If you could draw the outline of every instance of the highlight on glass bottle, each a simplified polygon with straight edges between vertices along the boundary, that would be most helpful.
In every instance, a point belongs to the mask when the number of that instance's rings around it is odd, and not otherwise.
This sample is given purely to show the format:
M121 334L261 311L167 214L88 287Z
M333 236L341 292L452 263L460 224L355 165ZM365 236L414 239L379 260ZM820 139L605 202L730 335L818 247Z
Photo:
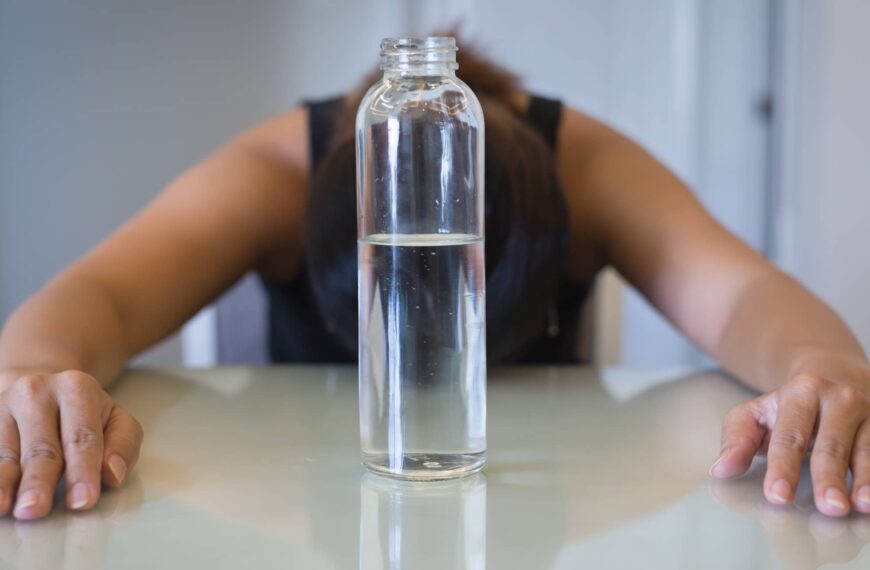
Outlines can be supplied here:
M381 45L382 79L370 88L360 104L356 122L359 289L359 373L362 462L374 472L403 479L430 480L463 476L479 470L485 461L486 390L483 189L484 130L482 109L471 89L456 77L456 43L451 37L385 39Z

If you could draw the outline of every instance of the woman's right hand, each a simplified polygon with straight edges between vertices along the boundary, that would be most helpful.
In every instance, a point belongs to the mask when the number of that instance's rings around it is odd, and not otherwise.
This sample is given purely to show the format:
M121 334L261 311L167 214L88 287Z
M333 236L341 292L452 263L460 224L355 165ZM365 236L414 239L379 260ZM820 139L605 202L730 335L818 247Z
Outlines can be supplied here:
M101 482L111 487L121 486L138 460L143 434L139 422L117 405L92 376L79 371L70 370L58 373L28 373L0 371L0 516L8 514L14 503L14 516L18 519L36 519L50 513L54 492L63 474L65 478L65 492L67 509L86 510L95 506L100 494Z

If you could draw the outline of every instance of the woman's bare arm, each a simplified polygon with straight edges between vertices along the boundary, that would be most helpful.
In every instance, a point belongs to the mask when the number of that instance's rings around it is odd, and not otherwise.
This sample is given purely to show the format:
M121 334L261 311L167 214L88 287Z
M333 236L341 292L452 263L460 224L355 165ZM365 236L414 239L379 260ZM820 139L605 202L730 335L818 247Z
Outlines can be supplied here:
M750 386L769 393L737 408L726 419L721 457L714 467L714 475L729 476L744 472L754 454L770 442L765 493L774 502L789 502L793 497L803 456L812 437L816 437L812 465L817 503L822 511L835 515L848 513L845 478L851 462L856 470L852 504L870 513L870 485L859 498L859 489L870 484L870 372L870 366L857 340L839 316L811 293L725 229L708 214L683 183L636 144L585 115L568 110L561 128L558 160L568 199L575 245L592 242L597 262L611 263L685 334ZM589 255L576 254L580 265L588 264Z
M583 160L561 156L560 170L569 188L579 188L568 197L573 219L599 246L601 259L612 264L661 311L692 340L748 384L762 391L779 386L801 351L809 347L844 350L863 357L860 345L840 318L822 302L715 221L691 193L671 172L629 139L576 112L568 112L561 134L563 144L569 145Z
M0 344L0 368L7 376L13 369L54 371L73 369L88 372L105 384L119 373L126 360L171 333L250 269L289 275L299 260L307 174L307 139L306 112L299 110L261 126L230 143L171 183L154 202L92 251L69 267L18 309L4 326Z
M139 423L117 405L102 388L119 374L127 359L166 336L250 269L279 278L290 278L300 262L308 169L307 112L298 110L257 127L221 149L172 183L152 204L96 248L59 275L15 312L0 332L0 517L13 509L17 519L39 518L50 512L55 486L65 474L67 507L76 510L92 509L100 496L101 483L119 487L137 461L143 435Z

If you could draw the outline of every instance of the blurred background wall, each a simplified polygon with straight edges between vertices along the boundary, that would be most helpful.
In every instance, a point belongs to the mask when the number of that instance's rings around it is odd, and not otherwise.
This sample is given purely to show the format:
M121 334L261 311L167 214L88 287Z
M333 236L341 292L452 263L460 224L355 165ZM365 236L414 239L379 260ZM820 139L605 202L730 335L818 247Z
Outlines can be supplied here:
M776 260L841 312L858 335L866 351L870 349L870 160L870 2L854 0L820 2L779 0L783 16L777 20L779 42L776 47L776 100L780 110L775 129L774 179L775 205L773 220L776 231L773 254Z
M154 196L174 176L246 127L310 98L340 93L356 85L361 75L376 63L378 40L387 35L427 32L462 22L463 37L524 77L530 89L556 97L601 118L635 137L687 181L722 222L797 275L844 313L866 344L870 344L870 311L861 294L870 284L870 264L862 250L869 237L863 222L870 210L870 144L870 70L860 54L870 53L868 3L861 0L818 2L811 0L481 0L430 2L419 0L266 0L242 3L226 0L33 2L0 0L0 318L5 319L13 308L63 266L99 241ZM600 362L644 368L697 365L705 360L614 275L607 274L597 294L596 355ZM184 332L144 358L145 362L210 364L215 354L214 317L208 310Z

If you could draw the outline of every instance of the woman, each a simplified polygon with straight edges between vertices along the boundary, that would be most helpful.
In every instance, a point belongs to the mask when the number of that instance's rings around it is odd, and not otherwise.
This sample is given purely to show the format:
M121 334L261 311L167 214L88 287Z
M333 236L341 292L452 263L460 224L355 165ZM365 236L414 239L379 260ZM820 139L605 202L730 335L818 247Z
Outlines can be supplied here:
M808 446L814 440L811 464L816 504L827 515L845 515L851 508L870 514L870 364L845 324L824 304L716 223L677 178L634 143L579 111L524 93L513 76L462 50L458 73L482 100L486 117L486 231L490 362L575 361L578 308L598 270L611 264L689 337L750 386L766 393L733 409L725 419L720 457L710 470L716 478L743 474L758 451L768 455L764 494L773 503L791 503ZM101 483L120 487L138 459L142 429L104 390L132 356L165 337L251 269L261 274L271 301L270 346L275 361L351 362L355 356L356 282L352 117L362 93L304 106L249 130L174 181L153 203L95 249L61 273L13 314L0 335L0 513L27 520L48 514L55 486L65 473L67 508L86 511L98 501ZM854 480L850 491L845 477L851 465Z

